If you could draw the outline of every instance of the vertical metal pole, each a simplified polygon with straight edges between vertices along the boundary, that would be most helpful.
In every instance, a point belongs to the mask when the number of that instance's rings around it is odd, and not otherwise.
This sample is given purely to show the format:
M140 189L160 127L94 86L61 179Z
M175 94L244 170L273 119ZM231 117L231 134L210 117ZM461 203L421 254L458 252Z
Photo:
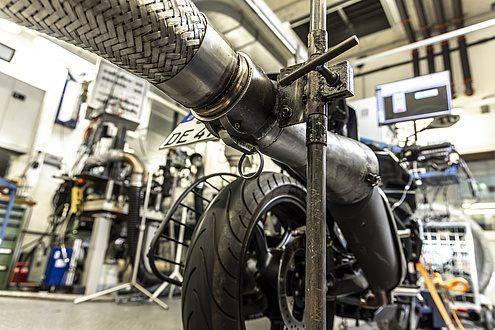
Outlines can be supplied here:
M307 180L308 195L307 206L306 278L305 283L305 328L311 330L325 330L326 322L326 279L325 275L326 263L326 227L325 223L326 213L326 164L327 114L326 104L322 101L320 92L324 83L324 78L315 71L308 73L308 94L307 111L308 115L306 133L307 155L308 155ZM308 58L310 61L313 57L323 54L327 49L326 16L326 0L312 0L310 13L311 17L308 41Z

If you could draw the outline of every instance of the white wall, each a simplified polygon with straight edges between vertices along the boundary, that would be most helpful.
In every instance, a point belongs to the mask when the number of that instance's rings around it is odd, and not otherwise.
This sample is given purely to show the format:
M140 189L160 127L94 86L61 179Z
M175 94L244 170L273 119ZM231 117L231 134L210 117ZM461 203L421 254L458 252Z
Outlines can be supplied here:
M468 51L475 94L469 97L464 95L464 90L462 72L458 51L452 52L451 57L456 92L457 96L453 102L454 108L462 108L461 121L450 128L426 131L419 134L419 142L423 144L430 142L449 141L455 144L461 153L468 153L495 150L495 131L493 127L495 123L495 90L494 86L495 68L493 57L495 50L495 41L490 41L479 45L469 47ZM375 96L375 86L381 84L413 77L413 71L412 64L408 64L365 75L355 79L355 96L348 101L355 101ZM355 74L367 72L389 65L412 59L410 52L405 52L373 62L368 63L361 67L354 67ZM466 36L467 44L486 38L495 36L495 28L492 27L471 33ZM443 71L442 56L436 56L436 71ZM481 104L491 106L491 112L487 114L481 114ZM427 64L425 59L421 64L421 74L427 74ZM450 40L450 48L457 48L457 40ZM420 48L420 55L425 56L426 50ZM436 52L440 52L440 44L434 46ZM412 132L412 123L407 133Z
M41 110L40 119L32 149L29 153L15 158L12 162L8 179L16 179L30 162L38 159L40 166L36 169L29 170L27 174L27 183L31 188L27 190L28 195L36 202L28 229L42 231L47 227L47 218L51 211L51 200L54 193L61 180L53 178L53 175L60 175L66 168L59 169L53 166L43 164L45 153L61 157L71 166L77 149L82 140L83 132L87 125L87 121L80 120L75 130L63 127L54 122L65 82L69 69L77 79L81 73L86 73L87 77L95 74L96 66L86 61L43 38L41 41L36 33L23 29L18 33L9 32L9 22L0 19L0 39L3 44L15 49L15 54L11 62L0 60L0 71L15 78L45 91L45 95ZM27 241L37 238L28 236ZM22 123L12 123L12 125L22 125ZM72 102L76 102L75 98Z

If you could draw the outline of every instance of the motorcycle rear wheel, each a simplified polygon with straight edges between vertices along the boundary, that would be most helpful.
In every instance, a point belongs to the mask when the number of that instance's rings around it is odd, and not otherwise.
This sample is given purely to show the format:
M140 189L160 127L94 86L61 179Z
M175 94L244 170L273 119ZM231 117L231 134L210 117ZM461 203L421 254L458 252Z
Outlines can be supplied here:
M288 286L284 297L279 296L277 286L279 282L279 266L285 249L293 239L294 230L305 224L306 189L294 179L278 173L262 173L257 179L238 179L222 190L203 215L193 235L186 262L182 292L182 316L184 330L209 329L244 330L249 320L264 317L269 319L271 329L284 329L284 319L301 324L304 306L304 296L303 279L286 281ZM284 303L283 317L279 305L279 301L292 301L288 308ZM300 329L298 325L291 325L287 329ZM296 268L304 270L304 266L300 263Z

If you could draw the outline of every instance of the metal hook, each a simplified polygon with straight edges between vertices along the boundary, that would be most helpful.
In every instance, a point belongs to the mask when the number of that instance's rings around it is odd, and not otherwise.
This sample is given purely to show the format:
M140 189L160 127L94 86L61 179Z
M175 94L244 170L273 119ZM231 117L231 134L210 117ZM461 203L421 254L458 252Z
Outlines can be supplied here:
M253 174L249 175L245 175L242 170L242 165L247 155L248 154L244 153L243 154L239 160L238 165L238 172L240 176L241 177L245 179L252 179L256 178L262 173L264 166L264 159L262 154L261 154L259 150L255 149L252 150L258 154L260 158L260 162L258 170Z

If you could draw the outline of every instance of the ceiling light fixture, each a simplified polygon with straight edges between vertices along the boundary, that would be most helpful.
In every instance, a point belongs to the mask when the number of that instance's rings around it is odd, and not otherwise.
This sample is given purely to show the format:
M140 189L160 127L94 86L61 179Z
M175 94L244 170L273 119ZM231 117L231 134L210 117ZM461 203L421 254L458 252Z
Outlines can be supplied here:
M375 61L379 59L397 54L403 52L424 47L430 45L438 43L446 40L464 35L476 31L490 27L495 25L495 19L491 19L480 23L475 24L432 37L389 50L373 55L362 58L351 62L353 66L357 67L364 64Z

